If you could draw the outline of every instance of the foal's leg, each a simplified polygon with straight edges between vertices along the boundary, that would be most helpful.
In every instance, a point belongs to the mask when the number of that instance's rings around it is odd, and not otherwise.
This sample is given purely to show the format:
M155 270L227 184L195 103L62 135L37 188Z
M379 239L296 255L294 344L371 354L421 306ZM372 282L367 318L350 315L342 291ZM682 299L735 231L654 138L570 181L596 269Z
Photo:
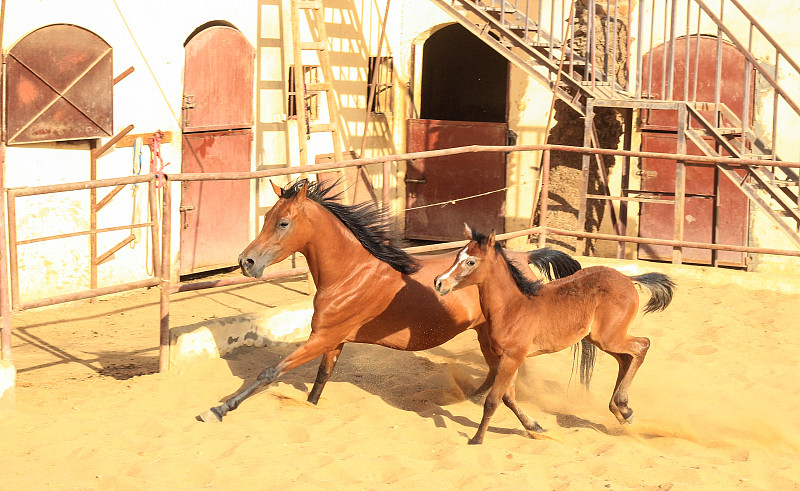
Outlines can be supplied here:
M515 383L519 373L519 368L513 376L503 397L503 401L508 408L516 415L526 430L530 432L539 433L545 432L546 430L540 426L537 422L527 415L521 407L517 403L515 396Z
M344 343L340 344L334 349L323 354L322 358L314 384L307 398L308 402L316 405L320 397L321 393L330 377L341 353Z
M468 443L472 445L477 444L481 444L488 428L489 422L492 416L496 410L514 375L521 364L521 361L513 359L505 353L500 359L498 366L496 377L484 403L484 410L481 422L475 435Z
M252 383L219 406L211 408L197 417L200 421L209 422L219 422L230 411L235 409L261 385L270 383L289 371L333 349L339 341L334 341L333 343L312 331L308 340L276 365L264 369Z
M620 423L633 423L633 411L628 405L628 389L637 371L643 362L650 345L650 340L645 337L634 337L628 336L623 345L618 348L613 348L613 351L600 347L610 353L619 362L619 371L614 391L609 406L612 413L616 416Z
M488 335L488 328L486 323L476 328L477 335L480 347L485 360L488 366L488 371L487 376L483 383L477 388L469 398L474 403L479 403L485 399L486 395L493 384L496 376L499 362L499 358L492 352Z

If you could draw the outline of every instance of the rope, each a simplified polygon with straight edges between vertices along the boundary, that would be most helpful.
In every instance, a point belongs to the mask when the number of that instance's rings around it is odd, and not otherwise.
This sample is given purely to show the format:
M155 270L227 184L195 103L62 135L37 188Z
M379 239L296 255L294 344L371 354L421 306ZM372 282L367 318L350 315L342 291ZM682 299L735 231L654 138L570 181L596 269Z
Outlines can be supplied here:
M151 156L150 167L151 173L155 174L157 179L156 188L160 189L163 185L165 175L163 171L166 166L170 165L170 162L164 164L163 158L161 154L160 143L164 134L160 129L153 134L153 136L148 143L151 149Z
M405 208L405 211L410 211L414 210L439 206L453 205L457 202L463 201L496 193L506 191L515 187L527 185L540 180L536 179L537 180L523 182L495 190L469 196L441 202L407 208Z
M113 0L115 6L118 11L122 21L124 24L132 40L149 71L165 102L169 110L179 127L180 127L181 123L172 107L166 94L147 59L135 37L120 8L116 0Z

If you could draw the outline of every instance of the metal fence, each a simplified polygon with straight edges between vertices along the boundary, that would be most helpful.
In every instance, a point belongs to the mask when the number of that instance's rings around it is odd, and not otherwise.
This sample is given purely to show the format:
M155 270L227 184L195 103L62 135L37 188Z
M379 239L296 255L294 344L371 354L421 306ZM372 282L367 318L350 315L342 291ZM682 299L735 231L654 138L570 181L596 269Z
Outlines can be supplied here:
M732 166L765 165L799 169L799 162L782 162L646 152L639 152L552 145L482 146L477 145L430 151L359 159L254 172L162 175L155 174L36 187L4 189L5 200L0 201L0 214L4 203L7 208L8 225L5 219L0 220L0 251L8 250L8 254L0 254L0 325L3 359L11 360L11 317L14 312L155 286L160 286L159 370L169 369L169 316L171 295L177 293L273 279L307 273L308 268L295 268L269 273L259 279L241 277L189 283L173 284L172 251L172 182L226 180L246 180L288 175L309 174L355 166L393 162L458 154L485 152L542 152L540 220L536 227L498 235L498 239L504 240L522 236L537 236L541 247L549 234L631 243L665 245L679 249L685 247L800 257L800 250L790 250L705 243L687 242L679 236L670 240L586 232L582 230L564 230L548 226L550 158L552 152L565 152L685 161L711 165L722 163ZM146 279L45 298L26 300L20 297L18 282L19 277L18 248L26 244L75 236L97 234L120 229L128 229L131 225L17 240L16 199L20 197L118 186L148 182L150 221L139 226L150 227L152 247L153 276ZM409 252L416 253L450 249L462 246L466 241L453 242L408 248ZM160 223L157 212L158 204L156 186L160 179L163 185ZM635 202L635 197L592 196L587 199L605 199ZM676 191L677 198L673 206L682 213L684 205L683 194ZM388 179L384 178L384 203L388 194Z

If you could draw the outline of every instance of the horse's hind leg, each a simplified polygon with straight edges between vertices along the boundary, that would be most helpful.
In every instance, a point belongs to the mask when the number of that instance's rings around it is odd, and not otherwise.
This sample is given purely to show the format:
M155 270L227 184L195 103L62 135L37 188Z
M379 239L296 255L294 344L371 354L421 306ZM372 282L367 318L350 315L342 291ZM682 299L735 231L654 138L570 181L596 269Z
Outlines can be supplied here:
M533 418L529 417L517 403L515 393L515 383L519 373L519 369L518 369L508 386L502 400L508 408L517 416L523 426L528 432L541 433L547 431L541 427Z
M340 344L334 349L323 354L314 384L307 398L308 402L316 405L318 402L322 392L334 369L343 348L344 343Z
M612 350L600 347L616 358L619 364L619 370L616 385L608 407L621 423L631 423L633 419L633 411L628 405L628 390L636 373L643 362L650 345L649 339L645 337L632 337L628 336L623 346Z

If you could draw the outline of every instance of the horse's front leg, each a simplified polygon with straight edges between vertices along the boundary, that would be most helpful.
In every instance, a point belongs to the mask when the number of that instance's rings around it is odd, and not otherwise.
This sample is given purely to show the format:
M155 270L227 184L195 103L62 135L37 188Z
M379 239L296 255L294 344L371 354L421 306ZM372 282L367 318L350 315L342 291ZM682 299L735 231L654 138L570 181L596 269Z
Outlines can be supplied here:
M198 420L206 422L219 422L230 411L235 409L261 385L270 383L291 370L314 359L324 353L331 351L340 343L340 339L330 340L312 331L308 340L276 365L266 368L260 373L255 381L217 407L213 407L197 416Z
M307 399L311 403L316 405L327 382L331 376L345 343L341 343L334 349L323 354L318 371L316 379Z
M488 327L485 322L476 328L479 345L488 367L488 371L487 376L483 383L469 396L469 400L476 404L482 403L494 383L499 363L499 358L492 352L488 335Z

